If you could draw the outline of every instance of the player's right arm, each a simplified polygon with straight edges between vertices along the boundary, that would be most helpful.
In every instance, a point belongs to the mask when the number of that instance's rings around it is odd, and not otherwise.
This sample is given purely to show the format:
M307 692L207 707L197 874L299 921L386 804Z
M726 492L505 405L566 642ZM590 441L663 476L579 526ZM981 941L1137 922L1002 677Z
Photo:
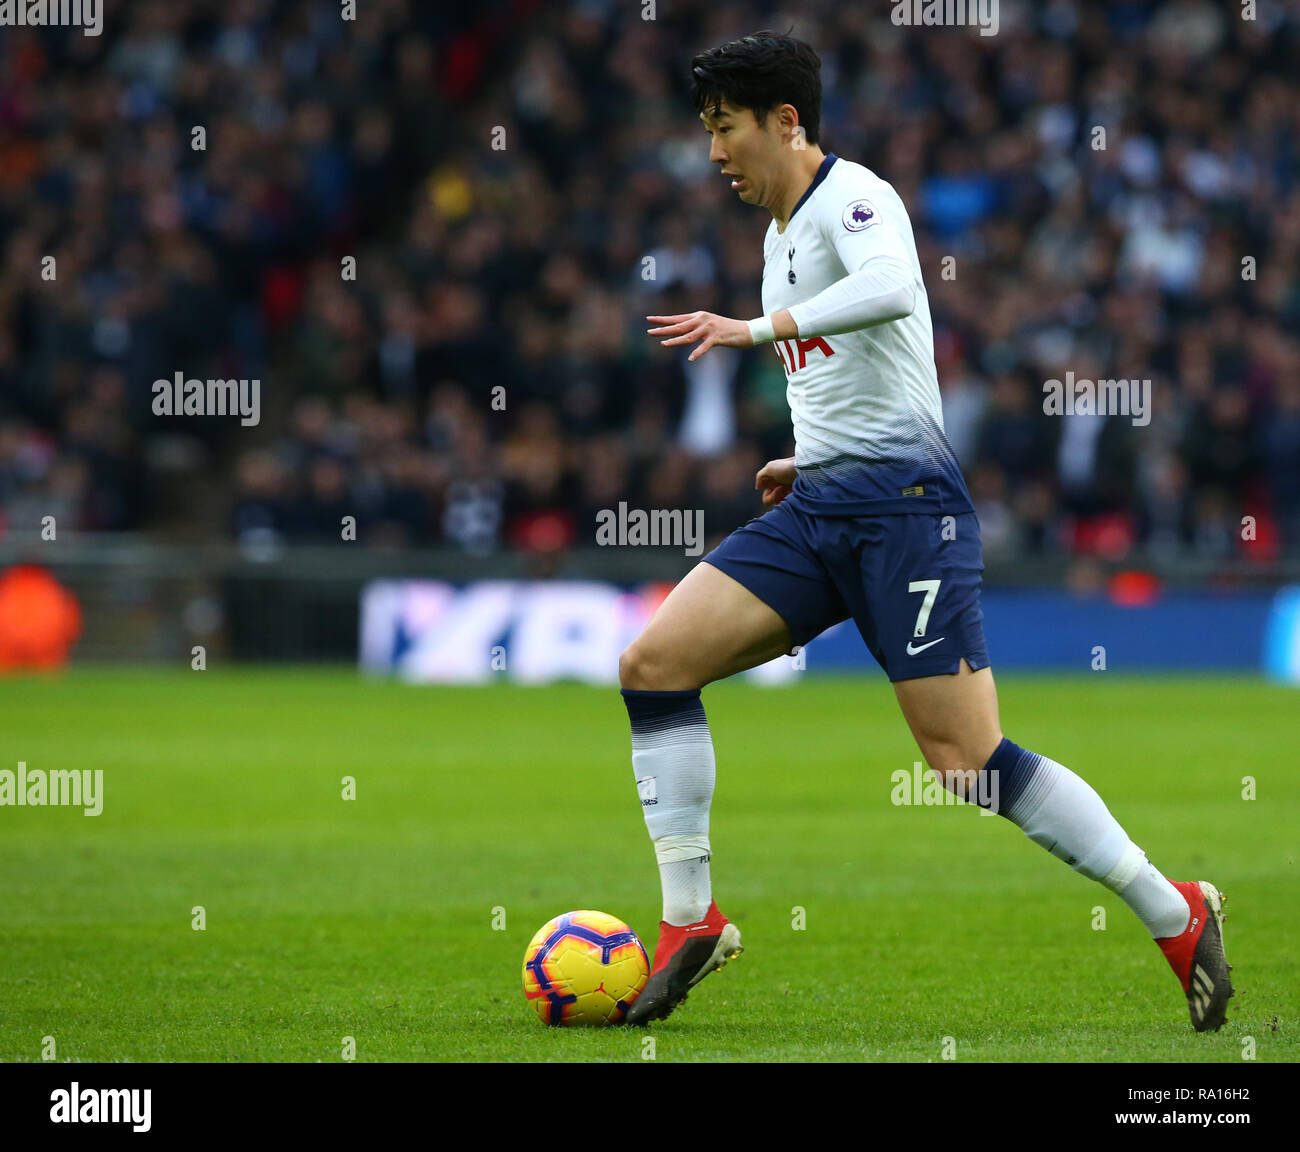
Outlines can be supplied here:
M789 495L796 477L795 459L792 457L770 461L756 474L755 489L763 489L762 502L766 505L777 505Z

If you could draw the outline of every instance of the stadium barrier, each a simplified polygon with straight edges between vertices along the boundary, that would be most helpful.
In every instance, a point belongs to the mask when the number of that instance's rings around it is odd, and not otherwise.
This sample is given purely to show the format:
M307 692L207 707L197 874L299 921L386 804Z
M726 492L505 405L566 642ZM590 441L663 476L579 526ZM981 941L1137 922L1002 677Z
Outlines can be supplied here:
M508 553L479 557L439 550L395 551L347 546L241 548L228 542L184 546L131 535L82 535L39 544L0 538L0 574L16 565L39 564L76 598L83 618L72 661L190 665L198 646L210 661L357 662L369 669L399 675L427 660L452 680L504 675L534 680L561 674L611 683L619 652L670 588L696 561L668 548L598 548L547 555ZM1206 562L1148 563L1145 573L1111 573L1056 557L987 564L983 605L994 666L1091 670L1100 645L1108 670L1164 668L1260 670L1292 683L1300 679L1300 566L1229 566ZM876 669L850 624L825 633L796 658L755 671L755 679L779 680L807 671ZM473 638L465 654L429 657L425 650L451 624ZM436 589L395 594L391 583L413 588L427 581ZM1090 589L1086 596L1061 591L1065 587Z
M418 682L484 683L500 676L529 684L567 678L604 685L616 683L619 652L634 638L667 592L668 585L655 584L629 588L598 582L534 581L487 581L459 587L442 581L382 581L371 583L363 593L360 658L362 669ZM1111 595L1076 595L1058 590L986 589L982 597L990 656L996 668L1087 672L1206 671L1259 671L1268 649L1273 675L1290 668L1292 681L1300 683L1300 588L1272 592L1166 594L1135 603L1115 600ZM849 620L825 632L801 650L745 674L765 683L787 682L805 673L881 672Z

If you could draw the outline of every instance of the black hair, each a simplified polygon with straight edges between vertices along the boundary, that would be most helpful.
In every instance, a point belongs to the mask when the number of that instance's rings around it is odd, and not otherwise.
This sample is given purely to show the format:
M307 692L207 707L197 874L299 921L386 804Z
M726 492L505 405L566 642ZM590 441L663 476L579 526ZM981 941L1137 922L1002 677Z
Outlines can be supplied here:
M786 34L763 30L697 54L691 60L692 85L691 96L697 113L717 114L724 99L738 108L752 110L760 124L771 111L783 104L790 104L796 108L808 144L818 144L822 94L819 57L809 45Z

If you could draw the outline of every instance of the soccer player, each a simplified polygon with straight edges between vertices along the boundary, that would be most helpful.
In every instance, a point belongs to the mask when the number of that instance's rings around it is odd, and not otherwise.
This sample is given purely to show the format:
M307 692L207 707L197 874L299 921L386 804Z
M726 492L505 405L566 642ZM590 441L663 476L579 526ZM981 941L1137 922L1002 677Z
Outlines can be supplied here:
M956 793L1005 817L1051 854L1121 896L1149 931L1179 978L1196 1031L1220 1028L1232 990L1221 937L1223 895L1209 882L1172 882L1150 863L1089 785L1069 768L1004 737L982 627L980 533L967 488L944 433L928 302L908 213L895 188L867 168L818 147L821 94L819 58L806 43L766 30L693 57L693 101L711 141L710 156L741 201L770 211L762 289L764 316L747 322L704 312L647 318L665 348L693 345L692 362L713 348L772 344L786 372L796 456L768 462L755 476L768 511L732 533L677 585L620 660L620 682L630 719L635 780L662 877L663 914L651 978L625 1018L632 1025L667 1017L699 981L741 951L741 933L721 913L711 894L709 816L716 764L701 687L790 652L849 616L891 680L900 708L930 768Z

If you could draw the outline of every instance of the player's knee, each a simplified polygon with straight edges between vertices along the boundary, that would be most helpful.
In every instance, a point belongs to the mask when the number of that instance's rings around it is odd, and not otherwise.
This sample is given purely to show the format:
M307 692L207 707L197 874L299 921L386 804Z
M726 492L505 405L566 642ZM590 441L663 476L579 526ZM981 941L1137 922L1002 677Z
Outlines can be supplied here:
M619 675L621 687L628 690L651 691L664 691L680 689L691 686L675 682L671 662L660 647L637 639L622 652L619 662Z
M962 797L973 796L982 771L1001 741L1001 731L995 729L978 733L971 732L949 739L928 736L919 741L926 762L944 787Z
M641 690L643 679L645 675L644 659L640 650L635 643L622 650L619 660L618 670L620 684L623 689L634 690Z
M683 653L673 651L672 647L638 637L620 656L619 671L621 687L630 690L655 691L687 691L701 689L706 681L699 678L699 671Z
M974 795L982 764L974 762L960 745L931 743L924 750L927 762L942 786L960 796Z

